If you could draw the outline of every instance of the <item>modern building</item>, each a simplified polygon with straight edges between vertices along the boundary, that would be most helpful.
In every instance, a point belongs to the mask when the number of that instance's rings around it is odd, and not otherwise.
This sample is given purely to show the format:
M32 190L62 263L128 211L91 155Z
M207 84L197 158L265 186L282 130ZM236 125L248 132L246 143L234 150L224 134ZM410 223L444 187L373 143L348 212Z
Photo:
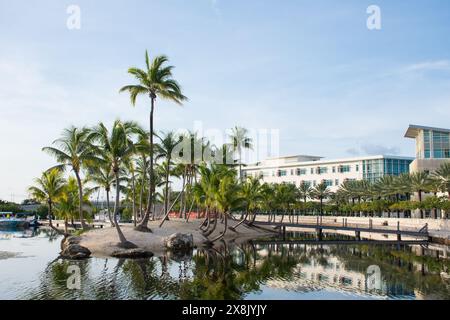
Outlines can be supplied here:
M409 172L409 166L415 158L382 155L334 160L324 160L323 157L303 155L272 158L256 164L247 166L243 170L244 176L248 176L261 177L264 182L271 183L293 183L298 186L303 182L313 187L323 182L325 182L333 192L337 190L342 183L347 180L364 180L374 181L386 175L396 175Z
M416 172L427 171L431 172L437 169L442 163L450 161L450 129L446 129L422 126L414 125L410 125L405 135L406 138L411 138L416 140L416 159L410 164L410 172Z

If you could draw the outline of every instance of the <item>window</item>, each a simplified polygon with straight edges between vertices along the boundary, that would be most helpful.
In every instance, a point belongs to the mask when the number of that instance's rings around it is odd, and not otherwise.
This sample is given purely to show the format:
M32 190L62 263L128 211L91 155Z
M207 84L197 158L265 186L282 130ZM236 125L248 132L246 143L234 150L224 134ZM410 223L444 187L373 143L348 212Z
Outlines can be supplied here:
M308 187L311 187L312 184L311 181L307 181L303 180L300 182L300 185L304 184L305 185Z
M277 175L278 177L282 177L287 176L287 171L285 170L278 170Z
M357 163L356 168L356 172L359 172L359 165Z
M316 169L316 173L319 174L326 174L328 172L328 168L326 167L317 167Z
M297 176L304 175L306 175L306 171L307 173L306 169L302 169L298 168L296 171Z
M314 174L314 168L311 168L310 171L311 174Z
M334 165L332 168L332 172L335 173L336 173L336 168Z
M343 173L350 172L351 170L351 169L350 165L342 165L338 167L338 171L339 173Z
M335 179L335 186L339 186L340 185L339 180L340 179Z
M294 175L294 170L292 168L290 174L293 175Z
M433 135L432 141L433 157L438 159L441 158L450 158L450 133L447 132L433 131L432 135Z
M322 182L328 187L334 186L333 185L333 180L323 180Z

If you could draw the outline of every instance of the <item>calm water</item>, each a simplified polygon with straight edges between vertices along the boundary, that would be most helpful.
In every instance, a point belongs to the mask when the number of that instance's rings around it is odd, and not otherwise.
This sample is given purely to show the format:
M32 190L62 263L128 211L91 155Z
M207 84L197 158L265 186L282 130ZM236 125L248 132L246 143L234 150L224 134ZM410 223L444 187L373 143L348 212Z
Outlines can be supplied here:
M141 260L126 260L93 258L83 261L65 261L57 259L61 239L47 230L28 231L24 233L0 232L0 299L284 299L450 299L450 281L441 272L450 272L450 260L443 257L443 251L450 248L434 246L410 246L366 244L362 245L346 244L277 244L272 241L253 243L238 246L228 244L216 250L196 250L184 256L168 256ZM81 272L81 290L67 289L68 267L76 265ZM309 236L291 233L292 238L306 240ZM343 237L335 236L337 240Z

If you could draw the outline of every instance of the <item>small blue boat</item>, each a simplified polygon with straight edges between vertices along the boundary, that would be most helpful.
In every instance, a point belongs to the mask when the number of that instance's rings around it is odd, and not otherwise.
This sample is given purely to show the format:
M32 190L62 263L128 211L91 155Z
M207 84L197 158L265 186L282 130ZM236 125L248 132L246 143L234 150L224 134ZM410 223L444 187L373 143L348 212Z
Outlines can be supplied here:
M25 218L20 217L20 215L16 214L11 213L13 212L0 212L0 229L6 230L10 230L23 229L29 228L30 224L30 222Z

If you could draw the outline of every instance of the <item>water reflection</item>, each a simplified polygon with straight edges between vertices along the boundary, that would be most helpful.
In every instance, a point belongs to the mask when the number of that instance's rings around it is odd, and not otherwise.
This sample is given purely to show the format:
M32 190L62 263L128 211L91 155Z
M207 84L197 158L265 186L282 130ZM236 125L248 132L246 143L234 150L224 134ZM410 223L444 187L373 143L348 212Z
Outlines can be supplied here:
M85 261L70 261L57 259L50 261L36 279L37 285L31 287L21 286L21 291L15 292L17 298L24 299L233 299L308 299L312 298L331 299L356 299L360 298L395 299L450 299L450 282L443 277L449 269L450 263L444 256L449 249L430 246L382 245L367 244L361 245L326 245L306 243L280 244L270 241L265 243L225 244L218 248L200 249L181 255L168 254L164 256L140 260L106 259L93 258ZM71 274L66 271L74 264L80 268L81 290L71 290L67 288L67 282ZM54 241L52 234L47 234L49 240Z

